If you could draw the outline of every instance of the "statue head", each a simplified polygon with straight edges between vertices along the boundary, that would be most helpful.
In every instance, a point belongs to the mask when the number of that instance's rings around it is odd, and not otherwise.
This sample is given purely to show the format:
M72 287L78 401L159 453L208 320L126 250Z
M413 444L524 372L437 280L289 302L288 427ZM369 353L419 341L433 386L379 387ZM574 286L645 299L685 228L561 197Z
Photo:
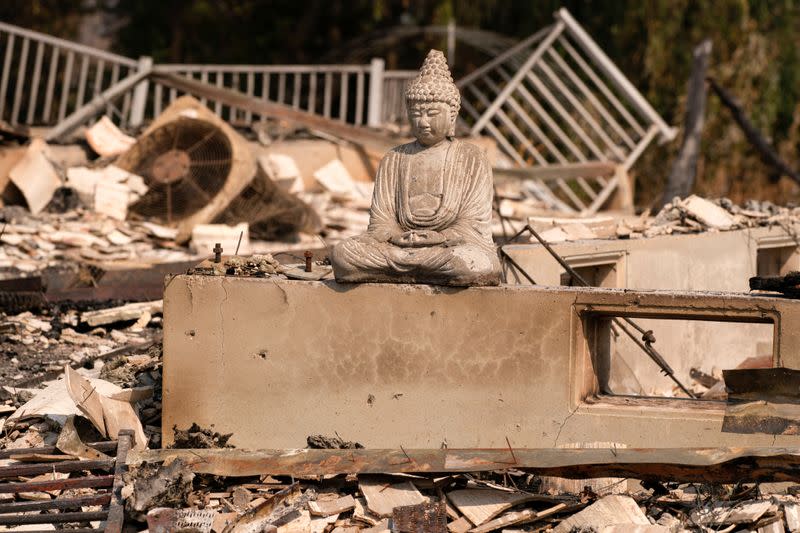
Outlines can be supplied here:
M446 138L455 136L455 125L460 106L460 94L453 80L443 53L437 50L431 50L428 54L417 77L410 81L405 92L407 111L413 134L422 145L433 146Z

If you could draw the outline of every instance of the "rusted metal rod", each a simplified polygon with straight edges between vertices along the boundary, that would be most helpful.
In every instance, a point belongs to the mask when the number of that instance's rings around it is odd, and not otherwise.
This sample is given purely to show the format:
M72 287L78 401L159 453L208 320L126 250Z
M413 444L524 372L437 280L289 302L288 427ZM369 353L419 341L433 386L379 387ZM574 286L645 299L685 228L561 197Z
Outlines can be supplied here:
M97 476L48 481L18 482L12 483L0 484L0 493L11 493L62 490L77 488L89 488L112 487L114 480L114 476L109 475Z
M105 529L81 528L75 529L69 529L61 530L70 533L104 533ZM48 530L30 530L26 529L24 533L52 533L53 531L52 529Z
M98 469L109 470L114 467L114 460L88 460L86 461L67 461L59 463L54 463L13 466L0 467L0 478L4 478L24 476L31 476L53 472L66 473L88 470Z
M681 390L691 398L697 398L694 394L677 379L672 368L668 364L661 354L656 351L651 345L655 338L651 331L646 331L628 317L614 317L613 320L622 330L632 338L634 342L661 369L663 373L673 381ZM534 229L529 223L513 237L516 238L526 230L530 232L537 240L566 271L574 279L581 285L588 288L591 285L548 244ZM622 323L624 321L644 334L645 343L640 342Z
M122 495L122 490L125 484L122 476L127 468L127 457L133 444L134 431L129 429L124 429L119 432L118 439L118 444L112 492L113 498L110 504L106 524L105 533L121 533L124 525L124 501Z
M0 525L44 524L78 522L100 520L105 520L108 514L107 510L97 512L71 512L52 514L24 515L0 516Z
M18 502L7 504L0 504L0 514L16 513L23 512L56 509L67 509L80 508L84 506L105 505L109 503L111 499L111 493L102 493L83 497L55 499L41 502Z
M6 459L14 455L23 453L26 454L50 454L59 453L59 450L54 446L44 446L44 447L17 449L12 449L0 450L0 459ZM112 452L116 450L117 445L117 441L108 441L104 442L86 443L87 446L101 452Z
M500 251L504 259L507 261L519 272L533 285L537 285L535 281L515 260L501 248Z

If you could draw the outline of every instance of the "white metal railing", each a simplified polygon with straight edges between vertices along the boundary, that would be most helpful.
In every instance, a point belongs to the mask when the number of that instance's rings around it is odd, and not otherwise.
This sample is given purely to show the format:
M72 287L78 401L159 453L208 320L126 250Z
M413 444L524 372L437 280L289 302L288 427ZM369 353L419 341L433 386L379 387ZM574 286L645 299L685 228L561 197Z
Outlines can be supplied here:
M561 165L599 161L619 163L627 171L657 134L668 141L675 136L675 130L667 125L644 98L564 8L555 13L555 23L526 39L458 82L462 91L466 120L473 134L487 134L494 138L503 152L519 167ZM617 185L617 178L595 177L559 179L538 183L538 197L553 207L571 211L591 212L599 208L609 197Z
M13 125L54 126L112 87L142 71L153 67L152 59L145 57L136 60L37 32L0 22L0 58L3 62L0 78L0 119ZM248 95L283 104L325 117L355 125L381 126L384 116L395 116L384 110L383 94L397 83L398 73L384 70L384 60L374 59L367 65L199 65L175 64L157 65L158 70L176 73L223 88L233 89ZM182 93L158 83L151 83L145 80L123 94L117 108L110 101L106 112L123 124L136 126L156 116ZM203 99L204 103L222 117L237 125L247 125L262 118L250 112Z
M372 65L167 65L159 65L159 70L172 72L219 87L236 90L249 96L287 105L297 109L357 125L366 125L368 114L370 77L375 74ZM156 116L181 93L154 82L150 89L147 112L150 117ZM230 107L218 102L202 99L202 102L231 123L245 125L261 118L247 111Z
M137 61L93 48L0 22L0 56L3 62L0 80L0 119L12 124L41 125L51 125L60 121L90 100L129 75L137 68ZM129 113L132 95L128 94L123 99L123 113Z
M417 71L408 70L385 71L383 78L383 85L381 122L384 124L405 124L407 121L405 99L405 89L408 82L417 75Z

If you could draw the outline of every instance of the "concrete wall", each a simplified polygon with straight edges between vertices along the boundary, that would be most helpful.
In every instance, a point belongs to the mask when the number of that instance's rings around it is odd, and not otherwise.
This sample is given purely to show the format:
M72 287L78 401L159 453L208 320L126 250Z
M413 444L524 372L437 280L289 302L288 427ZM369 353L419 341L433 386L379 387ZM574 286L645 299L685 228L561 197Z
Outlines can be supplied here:
M372 448L506 447L506 437L515 447L549 447L571 442L612 441L640 447L797 444L797 438L720 433L724 405L690 400L636 400L623 404L609 400L590 400L598 390L582 315L588 311L777 321L780 327L774 357L785 366L800 368L800 302L725 294L686 294L609 290L508 286L488 288L448 289L417 285L364 284L360 285L225 277L177 276L170 281L165 292L163 431L165 445L171 442L173 424L183 429L194 422L233 434L232 444L248 448L302 448L309 434L336 434Z
M585 267L589 265L615 263L613 273L604 280L603 286L633 289L657 289L687 291L722 291L749 292L748 279L757 274L757 253L759 249L796 249L782 265L782 273L792 270L800 270L800 254L796 253L797 243L782 227L684 235L669 235L646 239L622 240L599 240L557 243L552 247L574 267ZM654 331L657 339L655 346L673 367L680 380L686 384L692 383L689 373L693 367L710 374L735 367L747 358L771 354L772 327L762 324L719 324L698 322L641 320L641 325ZM615 373L612 380L613 391L618 393L668 395L672 394L673 385L630 339L622 335L613 345ZM504 250L541 285L555 286L560 284L564 270L541 245L505 245ZM513 281L528 284L524 277Z

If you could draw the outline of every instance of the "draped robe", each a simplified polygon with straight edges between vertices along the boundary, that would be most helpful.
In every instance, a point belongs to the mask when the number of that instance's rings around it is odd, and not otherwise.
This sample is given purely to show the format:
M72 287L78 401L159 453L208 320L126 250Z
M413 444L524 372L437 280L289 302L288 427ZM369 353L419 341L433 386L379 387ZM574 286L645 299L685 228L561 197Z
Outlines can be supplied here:
M472 144L453 140L444 153L441 196L438 207L434 212L413 211L410 199L410 171L414 157L423 157L424 148L416 141L393 148L382 160L376 176L368 229L365 234L342 241L334 247L331 259L337 281L356 282L428 283L450 285L497 285L500 280L500 265L491 234L492 201L493 193L491 169L483 152ZM440 232L447 241L443 244L411 248L397 246L388 240L410 230Z

